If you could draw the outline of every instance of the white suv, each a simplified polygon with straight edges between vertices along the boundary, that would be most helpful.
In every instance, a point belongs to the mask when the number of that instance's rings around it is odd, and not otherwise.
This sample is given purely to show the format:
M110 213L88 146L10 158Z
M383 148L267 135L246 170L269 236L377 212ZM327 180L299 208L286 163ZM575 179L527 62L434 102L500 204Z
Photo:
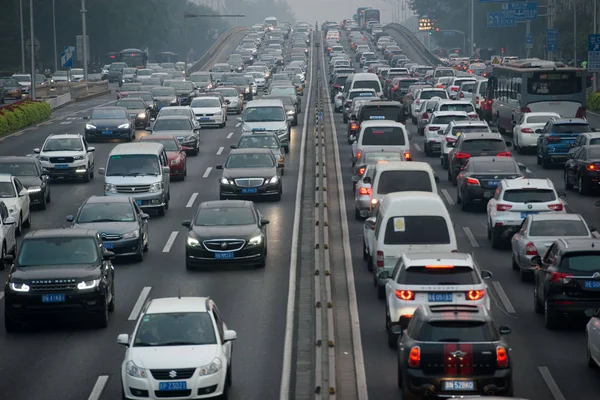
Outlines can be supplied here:
M48 170L51 179L60 178L69 178L73 179L82 178L85 183L89 182L94 176L94 147L90 147L84 137L79 134L73 133L71 134L53 134L47 137L41 149L35 147L34 152L39 159L43 167Z
M0 174L0 198L7 208L10 216L14 219L16 226L15 225L16 236L20 236L23 232L23 228L29 228L31 224L30 199L27 190L19 180L19 179L13 176L4 174Z
M491 306L487 284L483 281L492 278L491 272L480 270L471 255L463 253L437 253L420 253L402 254L391 274L387 271L380 272L380 278L388 278L385 285L386 317L386 328L388 339L388 346L392 348L396 346L398 334L407 327L415 310L422 305L450 304L455 305L484 305L489 311Z
M10 264L3 261L4 255L13 255L16 259L17 248L15 219L11 215L7 207L1 199L0 202L0 269L3 269Z
M500 248L503 241L508 244L511 237L517 232L525 218L530 214L549 213L566 213L564 202L560 198L563 194L559 195L550 179L526 179L508 180L501 181L496 190L494 196L487 204L487 234L493 248Z

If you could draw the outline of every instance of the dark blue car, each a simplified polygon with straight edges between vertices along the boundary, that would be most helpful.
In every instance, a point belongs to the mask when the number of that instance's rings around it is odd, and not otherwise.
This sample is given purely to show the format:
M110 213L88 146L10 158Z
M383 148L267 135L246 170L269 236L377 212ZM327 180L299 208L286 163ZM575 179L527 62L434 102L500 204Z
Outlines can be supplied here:
M580 133L593 131L586 119L578 118L552 118L545 126L537 141L537 164L544 168L548 168L552 165L557 164L564 164L567 159L567 155L575 140Z

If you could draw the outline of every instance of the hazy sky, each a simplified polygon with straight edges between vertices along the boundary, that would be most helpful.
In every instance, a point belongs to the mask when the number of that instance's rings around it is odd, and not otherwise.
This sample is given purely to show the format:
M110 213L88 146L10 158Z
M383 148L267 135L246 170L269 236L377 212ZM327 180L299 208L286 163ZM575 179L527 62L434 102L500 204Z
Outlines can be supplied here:
M395 12L396 4L403 4L406 0L362 0L297 0L286 0L294 12L298 21L306 22L312 25L317 21L321 23L327 20L340 21L345 18L351 18L358 7L372 7L380 10L382 23L391 23Z

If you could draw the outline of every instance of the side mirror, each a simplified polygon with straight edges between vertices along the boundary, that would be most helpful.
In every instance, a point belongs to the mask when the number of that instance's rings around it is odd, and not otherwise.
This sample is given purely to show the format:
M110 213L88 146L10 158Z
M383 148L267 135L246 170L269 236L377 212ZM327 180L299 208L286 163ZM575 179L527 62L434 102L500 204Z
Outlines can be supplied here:
M7 225L11 225L16 223L15 219L12 217L8 217L4 220L4 224Z
M278 162L277 167L278 168L284 168L285 166L285 164L283 163Z
M106 170L104 169L106 168L101 168L103 167L99 168L98 169L97 171L99 175L105 175Z
M509 335L512 331L510 327L506 326L500 326L499 331L500 335L504 336L505 335Z
M96 148L94 147L88 147L87 150L87 152L95 152Z
M371 178L367 176L368 177L364 177L363 179L363 183L367 184L371 184L372 182Z
M484 280L488 280L492 279L493 275L490 271L486 270L481 270L481 275Z
M542 262L541 258L539 255L531 258L531 265L534 265L541 266Z
M361 179L356 175L353 175L351 179L353 182L357 182Z
M390 275L389 271L384 271L386 270L382 271L377 274L377 278L381 280L386 280L391 278Z
M595 316L596 312L596 310L592 309L586 309L584 313L586 316L591 318L591 317Z
M218 170L223 170L223 165L218 165L214 168Z
M106 261L113 260L115 257L115 253L110 251L105 251L103 255L103 260Z
M260 224L262 226L268 225L270 222L270 221L265 219L261 219Z
M142 220L148 220L150 218L149 214L143 213L141 213L140 216Z
M593 226L588 226L588 228L590 231L591 232L597 232L597 228Z
M14 262L14 256L10 254L6 254L2 259L3 262L7 264L13 264Z
M192 225L192 221L190 220L184 220L181 225L187 228L191 228Z
M369 229L374 230L375 228L376 222L376 218L374 217L370 217L365 220L365 226Z
M236 120L238 122L243 122L241 117L237 117Z
M119 334L117 338L117 343L128 347L129 345L129 335L124 333L123 334Z
M513 120L511 122L513 126L516 126L517 125L517 121Z
M287 120L288 122L292 122L294 119L294 117L292 116L287 116Z
M40 154L40 149L38 148L34 148L33 151L35 154Z
M434 176L434 179L436 183L439 183L440 182L440 178L438 176Z
M74 217L73 215L69 215L66 217L66 221L72 223L74 221Z
M231 330L227 330L224 332L223 339L223 343L225 343L236 340L237 339L237 335L236 331Z
M233 149L237 149L238 146L235 144L233 144L229 146L231 147L229 148Z

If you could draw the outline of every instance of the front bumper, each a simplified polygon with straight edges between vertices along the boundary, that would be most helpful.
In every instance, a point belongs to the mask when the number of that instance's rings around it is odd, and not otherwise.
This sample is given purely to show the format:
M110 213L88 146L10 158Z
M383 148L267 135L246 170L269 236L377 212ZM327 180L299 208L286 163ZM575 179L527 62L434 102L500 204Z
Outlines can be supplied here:
M216 115L212 115L214 116L204 117L197 117L196 119L198 123L202 126L220 125L221 124L225 121L225 116L223 115L218 116Z
M85 161L83 160L77 163L63 164L55 164L47 162L42 162L42 167L49 171L49 176L51 179L66 178L79 178L84 176L88 171L88 167ZM66 165L66 168L56 168L56 165Z
M230 197L239 197L244 198L270 196L276 195L281 192L281 179L279 182L272 184L264 184L258 187L245 188L239 187L236 185L225 185L221 183L220 184L219 192L221 196Z
M44 203L44 199L49 188L44 189L42 186L40 190L33 191L29 191L28 189L28 193L30 200L30 204L32 205L36 205Z
M90 139L97 140L104 140L123 139L128 139L133 134L134 127L131 127L127 129L85 129L85 137L88 141Z
M162 207L165 205L165 197L164 192L148 193L133 194L121 193L113 193L105 191L104 196L122 196L133 197L136 201L139 207L143 209L150 209Z
M141 244L142 240L138 237L139 238L133 238L114 240L104 240L103 242L106 250L113 252L117 256L132 256L138 254L141 246L144 246Z
M493 374L481 376L482 375L470 376L460 375L455 378L447 375L441 376L426 375L420 370L407 368L404 373L404 381L405 389L410 393L416 395L425 395L428 389L433 392L432 395L441 398L451 398L455 396L465 396L484 395L487 390L493 390L494 395L506 395L511 394L512 386L512 370L508 368L506 369L496 370ZM475 385L475 391L444 391L443 385L445 381L473 381Z
M264 240L260 245L250 246L246 245L240 250L233 252L233 258L225 259L219 259L215 258L218 253L206 250L202 245L198 245L194 246L186 245L186 261L188 265L197 267L213 265L229 265L254 264L261 261L265 255Z

